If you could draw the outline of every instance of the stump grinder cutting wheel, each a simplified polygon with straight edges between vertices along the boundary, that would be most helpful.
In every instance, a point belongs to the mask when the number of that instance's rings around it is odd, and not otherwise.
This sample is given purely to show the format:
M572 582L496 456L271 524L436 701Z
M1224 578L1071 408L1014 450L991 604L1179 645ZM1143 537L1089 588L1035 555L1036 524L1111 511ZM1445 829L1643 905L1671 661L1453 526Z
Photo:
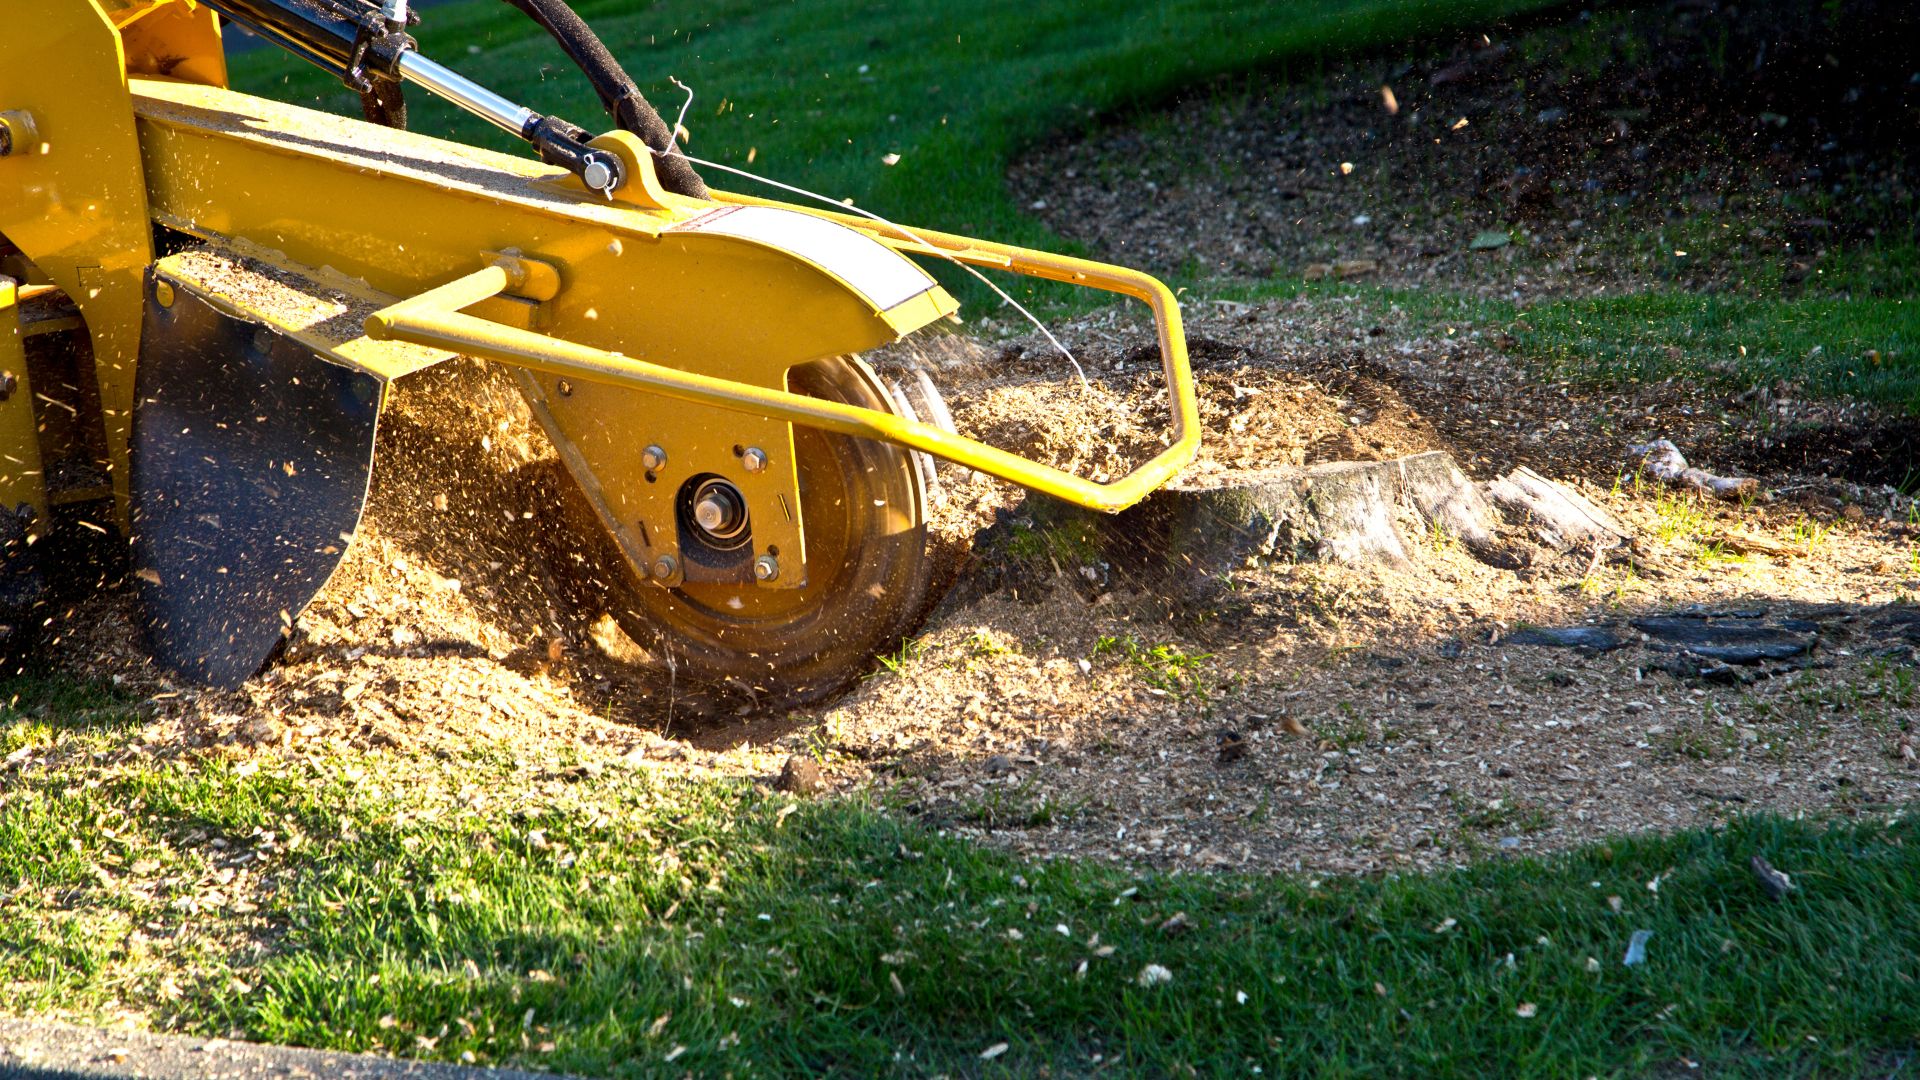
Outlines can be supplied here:
M459 355L508 366L573 482L574 526L601 532L613 569L607 607L689 676L792 702L836 689L912 628L929 588L923 453L1089 507L1115 512L1141 499L1193 459L1200 433L1176 301L1158 280L1123 268L708 189L624 71L563 0L509 0L549 32L592 83L616 126L600 135L510 101L420 54L405 0L45 0L0 38L0 619L0 634L31 624L67 549L44 541L80 525L129 540L143 621L154 658L193 681L231 687L257 672L339 563L365 504L377 423L391 383ZM856 355L954 314L956 302L917 261L948 261L1110 290L1148 303L1156 318L1173 427L1165 449L1120 480L1096 484L922 422ZM228 90L220 17L327 70L362 95L367 120L347 119ZM508 156L404 131L407 84L448 100L528 142L533 157Z

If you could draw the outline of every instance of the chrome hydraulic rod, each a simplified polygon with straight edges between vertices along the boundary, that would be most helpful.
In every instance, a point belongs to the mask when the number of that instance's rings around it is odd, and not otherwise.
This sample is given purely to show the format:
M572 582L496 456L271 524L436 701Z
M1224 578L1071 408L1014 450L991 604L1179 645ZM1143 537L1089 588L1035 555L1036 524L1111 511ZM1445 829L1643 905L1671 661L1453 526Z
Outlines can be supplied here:
M566 168L591 189L609 197L626 182L624 166L616 155L586 146L592 134L559 118L528 109L419 54L413 39L405 32L406 4L396 2L368 11L356 22L302 0L205 0L209 7L251 31L341 78L346 85L365 95L381 80L410 82L531 143L543 161Z
M398 69L403 78L518 137L524 137L537 116L532 110L511 101L415 51L409 51L399 56Z

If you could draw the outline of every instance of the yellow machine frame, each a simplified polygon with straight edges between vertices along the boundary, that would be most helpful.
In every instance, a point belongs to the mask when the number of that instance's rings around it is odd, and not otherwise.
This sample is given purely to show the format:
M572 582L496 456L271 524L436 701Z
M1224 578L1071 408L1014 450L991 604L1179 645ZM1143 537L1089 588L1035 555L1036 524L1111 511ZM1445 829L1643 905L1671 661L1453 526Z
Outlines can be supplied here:
M751 510L755 551L783 569L758 577L762 588L799 587L806 563L791 428L794 423L913 448L1091 509L1120 511L1167 481L1195 456L1201 434L1177 300L1157 279L1125 268L723 192L701 201L662 192L648 150L624 131L594 140L627 160L633 178L613 202L592 195L562 169L363 123L228 91L216 17L192 0L93 0L44 4L0 42L0 118L32 141L0 161L0 183L33 195L0 208L0 230L79 306L93 341L115 505L122 529L129 527L127 458L152 224L301 272L342 274L389 301L363 324L367 338L423 345L404 362L343 350L331 358L387 382L449 352L482 357L518 368L528 399L610 533L644 578L678 584L677 539L669 528L671 495L685 476L722 472L738 482ZM1123 478L1099 484L909 418L793 394L784 381L793 365L875 348L954 312L954 300L905 256L932 257L1118 293L1147 303L1155 319L1173 429L1165 449ZM160 263L155 289L210 290ZM718 215L752 210L763 232L722 227ZM56 56L63 71L50 79L35 64Z

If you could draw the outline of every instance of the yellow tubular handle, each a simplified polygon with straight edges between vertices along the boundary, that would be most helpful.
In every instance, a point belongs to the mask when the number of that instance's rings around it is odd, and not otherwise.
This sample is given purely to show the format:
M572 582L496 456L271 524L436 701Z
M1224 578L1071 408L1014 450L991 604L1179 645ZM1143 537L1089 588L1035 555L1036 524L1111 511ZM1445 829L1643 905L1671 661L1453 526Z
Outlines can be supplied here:
M915 233L933 245L952 250L957 258L1129 295L1148 303L1155 314L1173 422L1173 443L1127 475L1111 483L1097 483L939 428L881 411L832 402L651 363L462 314L459 309L510 290L529 275L515 273L508 258L375 313L365 320L366 336L376 340L398 340L484 358L545 373L620 386L849 435L894 443L919 450L1089 509L1115 513L1135 504L1174 476L1197 454L1200 427L1176 298L1163 284L1143 273L1077 259L928 233Z

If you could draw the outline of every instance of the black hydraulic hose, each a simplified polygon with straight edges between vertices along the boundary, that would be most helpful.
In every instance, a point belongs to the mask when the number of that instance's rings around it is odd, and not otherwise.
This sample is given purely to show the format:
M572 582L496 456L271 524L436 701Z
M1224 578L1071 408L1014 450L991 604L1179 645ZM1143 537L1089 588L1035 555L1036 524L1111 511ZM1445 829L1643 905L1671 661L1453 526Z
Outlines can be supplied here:
M675 135L594 32L564 0L506 0L544 28L588 78L617 126L640 137L655 153L655 169L666 190L698 199L708 197L707 187L686 159L672 153Z
M374 82L372 88L360 94L364 118L372 123L403 130L407 127L407 107L401 83L395 81L378 80Z

